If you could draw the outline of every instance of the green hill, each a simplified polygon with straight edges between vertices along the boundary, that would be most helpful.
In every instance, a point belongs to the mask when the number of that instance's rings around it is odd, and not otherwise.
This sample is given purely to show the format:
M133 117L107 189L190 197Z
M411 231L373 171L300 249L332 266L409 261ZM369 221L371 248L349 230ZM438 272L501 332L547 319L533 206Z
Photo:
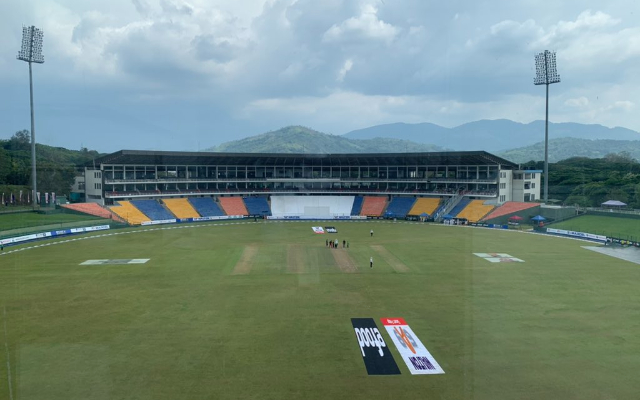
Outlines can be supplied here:
M43 192L55 192L61 194L68 193L72 184L78 168L101 154L96 151L91 151L85 148L79 151L40 144L36 144L38 191ZM31 148L29 131L24 130L15 133L9 140L0 140L0 190L5 193L17 193L21 190L28 191L31 185Z
M401 139L379 138L363 140L348 139L341 136L330 135L300 126L290 126L278 130L234 141L227 142L215 147L207 149L204 151L223 152L252 153L304 153L325 154L348 153L376 153L399 152L418 152L441 151L445 149L434 145L420 144Z
M602 158L609 154L618 153L623 150L627 152L636 160L640 160L640 140L595 140L572 138L558 138L549 141L549 162L556 162L574 157ZM517 148L498 153L498 155L516 163L524 163L532 160L535 161L544 160L544 142L540 142L529 146Z

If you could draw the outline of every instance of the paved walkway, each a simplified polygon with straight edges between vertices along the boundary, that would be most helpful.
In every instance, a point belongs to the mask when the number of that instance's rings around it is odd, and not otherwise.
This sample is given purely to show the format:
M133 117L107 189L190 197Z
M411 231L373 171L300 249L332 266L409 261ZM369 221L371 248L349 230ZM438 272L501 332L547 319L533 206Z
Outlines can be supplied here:
M620 247L602 246L582 246L583 248L607 255L624 260L629 261L633 263L640 264L640 248L630 247L624 248Z

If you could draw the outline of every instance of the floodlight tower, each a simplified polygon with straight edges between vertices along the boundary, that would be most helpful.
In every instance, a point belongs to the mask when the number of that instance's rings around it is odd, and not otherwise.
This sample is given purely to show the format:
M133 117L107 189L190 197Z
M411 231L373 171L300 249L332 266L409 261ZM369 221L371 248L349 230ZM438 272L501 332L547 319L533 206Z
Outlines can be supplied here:
M28 62L29 66L30 96L31 128L32 178L32 196L34 209L38 203L37 197L36 168L36 148L35 133L34 116L33 93L32 68L32 63L44 63L44 58L42 54L43 36L43 31L33 26L27 27L23 27L22 47L18 54L17 59Z
M536 71L536 76L534 79L534 85L546 85L546 107L545 130L545 149L544 172L544 199L545 203L548 202L548 125L549 103L549 85L551 84L560 82L560 77L557 72L556 65L556 53L545 50L545 51L535 55Z

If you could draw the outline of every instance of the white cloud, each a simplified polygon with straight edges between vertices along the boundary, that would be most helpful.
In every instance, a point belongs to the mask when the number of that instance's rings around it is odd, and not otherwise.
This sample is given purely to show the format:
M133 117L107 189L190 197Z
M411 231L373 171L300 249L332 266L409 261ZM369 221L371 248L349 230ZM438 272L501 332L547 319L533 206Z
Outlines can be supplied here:
M581 97L568 99L564 102L565 105L571 107L585 107L589 105L589 101L586 97L582 96Z
M556 25L555 29L559 33L564 33L588 29L599 29L616 25L620 23L620 19L616 19L605 13L598 11L594 13L590 10L586 10L580 13L575 21L561 21Z
M625 111L631 111L635 106L634 102L624 100L626 101L615 101L613 105L608 108L610 109L619 109Z
M520 122L530 122L544 115L544 98L525 95L506 96L497 101L475 102L462 102L454 100L442 100L433 96L399 96L365 95L354 92L338 90L324 96L307 96L288 98L269 98L252 101L244 108L242 116L247 119L272 118L295 114L298 121L331 133L342 133L346 131L376 124L399 122L415 123L428 121L445 126L456 126L463 122L485 118L490 119L508 118ZM522 108L520 104L528 104L527 108ZM340 130L336 131L334 126L341 126Z
M400 29L379 19L377 14L378 10L373 4L364 4L361 8L359 16L350 18L344 21L339 25L334 25L325 32L323 39L328 42L343 40L354 36L383 41L390 44L398 34Z
M346 75L352 68L353 67L353 63L351 59L347 59L342 67L338 73L337 80L339 82L343 82Z
M544 118L544 90L531 84L534 75L533 54L544 49L556 50L562 83L553 86L550 119L626 126L640 131L639 95L631 89L640 85L637 67L640 57L640 23L630 15L634 6L620 0L603 3L587 0L580 4L561 2L549 8L522 1L506 2L499 8L474 7L471 3L443 3L437 7L420 0L319 0L111 0L23 0L0 5L0 47L10 49L0 55L0 78L3 88L24 76L24 66L15 60L21 32L15 21L35 24L45 29L45 65L37 69L38 84L61 85L55 95L57 103L74 102L74 94L83 93L100 107L105 87L112 92L113 104L147 104L176 130L204 131L213 121L206 119L215 112L216 120L227 117L227 130L239 121L260 129L298 123L337 133L377 123L430 121L449 126L481 118L507 118L522 122ZM189 99L205 110L194 114Z

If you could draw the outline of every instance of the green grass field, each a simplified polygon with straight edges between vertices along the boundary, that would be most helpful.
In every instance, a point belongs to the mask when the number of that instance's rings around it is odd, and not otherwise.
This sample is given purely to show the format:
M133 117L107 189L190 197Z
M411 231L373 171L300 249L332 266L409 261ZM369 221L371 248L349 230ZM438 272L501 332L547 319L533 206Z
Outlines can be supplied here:
M640 240L640 219L635 219L614 217L590 215L584 215L565 221L550 225L548 226L553 228L585 232L621 238L632 237L636 238L636 240Z
M0 315L7 337L0 331L9 353L0 345L0 399L10 399L6 365L10 365L13 399L544 399L636 399L640 390L637 371L640 367L640 266L583 249L584 242L546 236L482 229L399 223L335 222L339 234L315 235L311 229L313 222L251 222L231 225L214 224L114 231L117 235L44 246L0 256ZM403 317L445 371L443 375L411 375L380 322L381 317ZM367 376L350 318L373 317L403 374L394 376ZM87 259L124 259L151 258L147 264L88 266L78 265ZM488 263L473 252L506 252L525 263ZM326 238L350 241L349 250L325 248ZM369 256L375 259L374 269L368 267ZM23 246L46 245L47 241Z
M0 232L21 228L26 228L50 225L71 223L84 222L92 222L96 221L100 223L105 221L109 222L109 220L100 219L100 218L88 215L69 214L65 213L47 214L41 214L33 212L20 212L22 213L4 214L0 214Z

